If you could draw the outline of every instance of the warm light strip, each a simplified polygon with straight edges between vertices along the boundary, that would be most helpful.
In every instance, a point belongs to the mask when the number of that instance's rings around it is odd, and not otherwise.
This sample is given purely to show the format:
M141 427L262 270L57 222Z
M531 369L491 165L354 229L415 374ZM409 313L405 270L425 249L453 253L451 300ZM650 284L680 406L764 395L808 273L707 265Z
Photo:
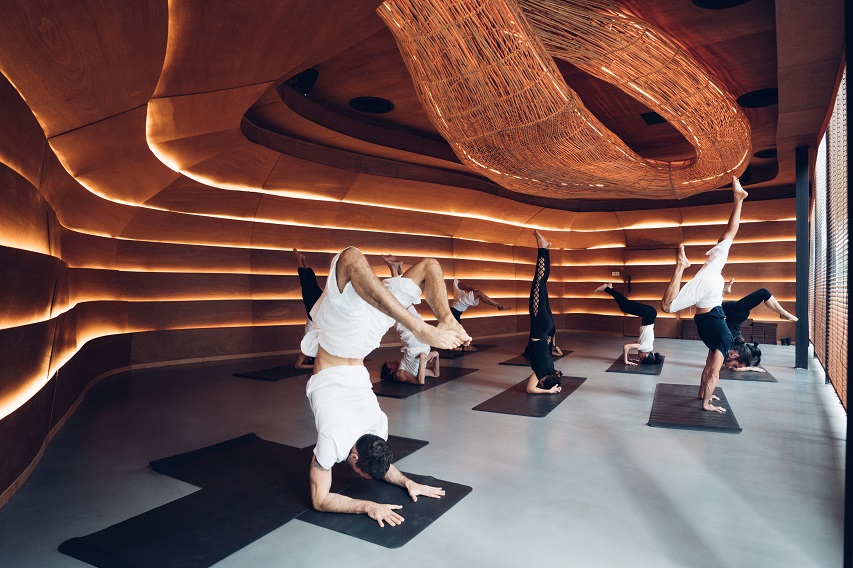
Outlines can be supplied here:
M734 100L696 61L664 34L605 0L504 0L386 0L377 11L396 38L426 113L463 162L509 190L551 197L595 198L610 197L682 198L726 184L745 170L751 150L750 124ZM644 159L629 148L593 116L564 81L551 56L557 56L618 87L667 119L695 147L695 159L673 162Z

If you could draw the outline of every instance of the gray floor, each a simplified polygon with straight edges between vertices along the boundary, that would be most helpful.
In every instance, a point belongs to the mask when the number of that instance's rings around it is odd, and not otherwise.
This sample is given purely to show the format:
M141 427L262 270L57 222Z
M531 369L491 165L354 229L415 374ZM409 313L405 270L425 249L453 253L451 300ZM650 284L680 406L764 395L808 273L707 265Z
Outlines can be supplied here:
M695 383L706 351L699 341L659 339L655 347L668 357L661 377L603 372L619 353L623 338L609 335L562 333L560 343L576 352L557 363L566 374L587 377L586 383L544 419L476 412L470 409L525 377L527 369L496 364L519 353L522 337L484 341L500 347L446 364L480 368L478 372L406 399L379 398L394 434L429 440L430 444L397 464L403 469L469 485L474 491L404 547L390 550L296 520L288 523L216 565L220 567L270 566L403 566L764 567L837 567L842 563L843 465L846 415L820 370L793 370L794 347L764 346L764 365L780 383L720 381L743 431L739 435L647 427L656 382ZM88 566L56 551L58 544L71 537L89 534L194 491L194 487L149 470L150 460L194 449L250 432L282 444L303 447L315 442L314 422L303 391L308 376L272 382L232 378L231 373L280 364L279 360L242 360L139 371L105 380L91 390L81 406L54 439L26 484L0 512L0 567Z

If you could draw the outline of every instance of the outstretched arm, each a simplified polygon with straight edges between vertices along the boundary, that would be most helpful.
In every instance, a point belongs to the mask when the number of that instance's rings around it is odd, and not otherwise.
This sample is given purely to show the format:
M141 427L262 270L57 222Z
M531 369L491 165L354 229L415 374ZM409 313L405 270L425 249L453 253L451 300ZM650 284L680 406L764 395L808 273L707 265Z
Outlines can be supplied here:
M446 493L441 487L434 487L417 483L405 476L392 464L389 469L384 478L386 482L402 487L406 489L413 501L417 501L417 497L421 495L433 498L439 498Z
M317 511L326 512L361 514L366 514L377 522L382 528L386 522L391 526L395 526L403 522L403 517L396 513L395 509L401 509L402 505L386 504L380 504L370 501L353 499L337 493L331 493L332 473L330 469L325 469L316 462L316 457L312 456L309 476L311 489L312 505Z
M474 292L476 297L478 297L482 302L497 308L499 309L499 311L509 310L510 308L501 304L497 302L492 299L479 289L475 289Z

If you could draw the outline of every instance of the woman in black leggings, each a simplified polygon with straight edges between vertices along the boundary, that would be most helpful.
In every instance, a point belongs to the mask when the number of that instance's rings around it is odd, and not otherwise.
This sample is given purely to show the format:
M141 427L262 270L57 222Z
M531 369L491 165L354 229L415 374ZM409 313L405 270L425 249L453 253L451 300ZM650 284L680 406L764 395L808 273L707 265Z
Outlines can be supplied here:
M640 333L638 341L625 343L623 347L623 363L630 366L637 366L637 362L628 358L630 349L636 349L640 364L650 364L657 365L662 362L661 354L653 352L654 334L654 325L657 315L656 309L649 305L630 300L614 289L610 283L606 283L596 288L595 292L604 291L613 297L622 311L628 314L639 316L641 320Z
M779 314L780 318L789 321L798 321L797 317L784 310L768 289L761 288L736 301L723 301L722 306L726 323L734 338L735 345L743 344L745 343L741 330L742 323L749 318L751 310L763 303L773 311ZM726 294L730 294L734 279L730 279L724 288Z
M527 392L533 394L554 394L561 391L561 372L555 370L552 355L550 341L550 335L555 326L549 303L547 291L547 281L550 271L549 242L534 229L538 248L536 265L529 298L530 332L528 344L526 350L533 372L529 377L526 387Z

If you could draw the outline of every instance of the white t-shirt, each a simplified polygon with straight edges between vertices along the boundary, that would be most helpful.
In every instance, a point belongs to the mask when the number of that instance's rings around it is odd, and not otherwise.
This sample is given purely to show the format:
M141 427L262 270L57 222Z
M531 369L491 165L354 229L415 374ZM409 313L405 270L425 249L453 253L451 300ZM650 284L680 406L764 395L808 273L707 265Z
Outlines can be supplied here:
M373 392L368 370L362 366L339 366L325 369L310 377L306 386L306 393L314 416L318 437L314 452L318 464L325 469L329 469L336 463L345 461L357 440L364 434L374 434L387 440L388 434L388 418L380 409L377 398Z
M691 280L681 288L676 298L671 304L670 311L673 313L694 306L701 308L713 308L722 305L723 297L724 280L722 274L722 270L725 265L732 242L731 240L722 240L705 254L709 257L703 266Z
M413 375L417 376L419 369L421 353L429 353L431 349L429 345L420 342L414 335L414 334L401 324L397 322L396 329L405 345L401 349L403 356L400 362L401 367ZM413 306L408 306L408 311L418 318L422 317Z
M478 305L480 300L473 291L465 291L458 287L458 279L454 279L453 283L454 291L454 303L450 306L460 312L464 312L467 308Z
M640 325L640 335L638 341L640 345L637 349L638 351L649 352L653 352L654 334L654 324L644 326Z
M336 265L340 254L332 260L325 290L311 311L311 315L315 328L304 335L300 348L303 354L315 357L319 346L332 355L345 358L362 358L378 347L384 334L394 323L394 319L384 314L369 304L360 297L349 281L340 293L336 279ZM419 303L421 291L418 285L410 279L399 276L382 281L403 306Z

